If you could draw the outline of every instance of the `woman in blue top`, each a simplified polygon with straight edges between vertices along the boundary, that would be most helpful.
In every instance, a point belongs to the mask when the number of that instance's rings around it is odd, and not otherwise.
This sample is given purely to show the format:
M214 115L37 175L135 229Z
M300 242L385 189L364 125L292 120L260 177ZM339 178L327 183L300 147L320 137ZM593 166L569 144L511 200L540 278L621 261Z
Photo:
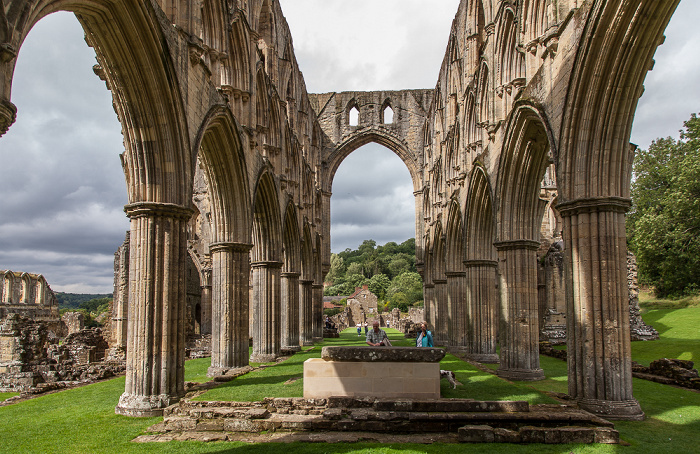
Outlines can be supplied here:
M416 347L433 347L433 338L431 332L427 330L427 324L424 322L421 323L421 328L418 334L416 341Z

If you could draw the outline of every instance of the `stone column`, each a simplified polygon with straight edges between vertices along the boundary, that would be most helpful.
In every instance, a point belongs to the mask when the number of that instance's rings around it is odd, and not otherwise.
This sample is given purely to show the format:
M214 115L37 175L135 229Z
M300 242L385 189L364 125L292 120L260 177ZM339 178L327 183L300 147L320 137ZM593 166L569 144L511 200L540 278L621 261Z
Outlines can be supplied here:
M465 327L465 321L466 274L465 271L446 271L447 283L447 298L448 332L449 335L448 344L451 350L462 352L466 351L467 341L467 335Z
M313 346L312 317L312 280L299 280L300 288L300 304L299 319L300 323L299 327L300 331L300 338L301 346Z
M281 290L280 275L282 262L270 261L255 262L251 265L253 278L253 288L254 298L252 306L253 314L253 350L249 361L260 363L274 361L281 354Z
M516 240L496 243L499 260L501 317L500 330L500 365L497 371L499 376L512 380L540 380L545 378L539 363L539 337L537 281L537 260L536 253L540 242L528 240Z
M435 322L434 313L435 315L434 301L435 285L432 283L425 283L424 286L424 320L428 325L430 330L433 331L435 330Z
M212 256L212 301L211 346L212 350L211 365L208 370L207 375L211 377L225 374L230 371L248 366L249 346L249 283L250 265L249 252L253 245L241 243L220 242L210 245L210 252Z
M434 296L435 302L433 306L435 309L435 322L433 334L434 343L437 345L447 345L449 339L448 336L448 324L447 301L447 279L434 279Z
M313 320L312 324L313 334L313 339L314 343L321 342L323 341L323 284L312 284L312 297L313 303L312 314Z
M124 243L118 249L115 253L115 268L113 301L112 314L112 340L110 348L110 356L124 358L126 353L127 345L128 321L129 272L129 242L130 232L127 232Z
M496 275L498 262L489 260L469 260L464 262L467 272L466 310L465 317L465 322L468 339L467 344L467 357L472 360L485 363L498 363L499 359L496 350L498 331L498 297Z
M644 419L644 415L638 403L633 397L626 258L625 212L630 206L630 200L618 198L580 199L558 206L564 221L567 322L568 379L569 393L579 404L581 408L608 418L636 420Z
M125 206L125 212L130 218L129 302L125 393L119 399L116 413L131 416L152 416L161 415L164 408L179 400L184 394L185 328L186 321L185 312L186 293L185 284L186 240L186 226L192 211L174 204L142 202Z
M212 269L205 269L201 274L201 297L200 301L201 307L201 334L203 335L212 334Z
M281 317L282 349L291 352L300 351L299 320L300 297L299 279L300 273L296 272L283 272L281 275L281 287L282 309Z

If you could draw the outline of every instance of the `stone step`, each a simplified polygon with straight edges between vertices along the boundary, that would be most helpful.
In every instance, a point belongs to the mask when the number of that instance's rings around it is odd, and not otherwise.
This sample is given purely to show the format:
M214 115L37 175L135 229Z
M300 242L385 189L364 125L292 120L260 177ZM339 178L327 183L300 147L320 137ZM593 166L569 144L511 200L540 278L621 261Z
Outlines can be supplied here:
M341 398L317 399L277 399L255 402L206 402L184 401L169 408L163 421L148 430L160 434L182 434L186 432L258 433L265 432L320 432L324 431L345 432L410 433L457 433L461 442L575 443L617 443L619 436L612 423L579 409L560 405L533 405L520 401L479 401L455 399L442 399L435 401L395 401Z

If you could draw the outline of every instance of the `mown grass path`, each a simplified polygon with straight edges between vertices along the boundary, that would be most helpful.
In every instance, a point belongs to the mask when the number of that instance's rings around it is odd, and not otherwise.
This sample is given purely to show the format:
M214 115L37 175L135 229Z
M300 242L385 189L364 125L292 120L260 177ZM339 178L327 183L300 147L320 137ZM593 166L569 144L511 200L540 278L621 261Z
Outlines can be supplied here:
M136 444L129 442L161 418L136 419L113 414L114 408L124 388L124 377L48 395L0 408L0 453L250 453L260 453L282 448L285 452L336 453L452 453L456 452L495 453L680 453L699 452L700 414L700 393L634 379L635 394L647 415L647 420L640 422L616 422L625 445L385 445L366 443L324 444L267 444L179 442ZM566 362L542 356L540 361L548 379L533 383L520 382L512 383L482 371L450 354L441 362L441 368L455 371L457 379L464 385L453 391L446 382L442 384L442 396L449 397L508 400L520 399L535 403L550 403L554 401L544 392L567 393ZM321 345L302 352L281 363L247 374L206 393L202 398L215 400L258 400L267 396L293 397L302 395L302 364L309 357L320 357ZM633 357L638 360L668 349L694 360L698 357L698 330L700 314L696 307L683 309L651 311L644 317L649 323L659 322L662 341L633 344ZM186 381L204 381L209 359L187 361ZM327 339L323 345L360 345L364 343L364 336L359 337L353 329L345 331L339 339ZM388 330L394 345L411 345L411 341L405 339L396 331Z

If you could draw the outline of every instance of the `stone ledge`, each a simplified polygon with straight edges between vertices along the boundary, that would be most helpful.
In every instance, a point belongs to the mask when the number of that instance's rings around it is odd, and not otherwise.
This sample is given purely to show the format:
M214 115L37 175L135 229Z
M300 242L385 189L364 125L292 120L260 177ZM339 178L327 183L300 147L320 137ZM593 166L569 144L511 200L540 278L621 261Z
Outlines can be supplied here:
M357 347L327 346L322 348L322 358L326 361L353 362L416 362L431 363L441 361L445 355L445 351L439 348L425 347Z

